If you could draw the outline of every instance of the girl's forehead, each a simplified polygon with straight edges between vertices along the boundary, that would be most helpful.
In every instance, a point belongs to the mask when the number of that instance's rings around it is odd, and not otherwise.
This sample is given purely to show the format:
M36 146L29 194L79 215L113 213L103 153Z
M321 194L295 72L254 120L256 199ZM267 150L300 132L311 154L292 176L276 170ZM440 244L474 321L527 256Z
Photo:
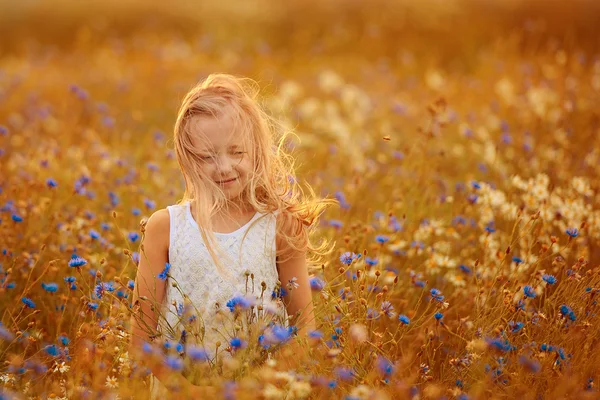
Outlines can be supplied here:
M191 140L196 151L227 148L235 146L243 147L244 136L236 127L233 118L228 115L223 115L218 117L204 116L195 116L190 121L190 128Z

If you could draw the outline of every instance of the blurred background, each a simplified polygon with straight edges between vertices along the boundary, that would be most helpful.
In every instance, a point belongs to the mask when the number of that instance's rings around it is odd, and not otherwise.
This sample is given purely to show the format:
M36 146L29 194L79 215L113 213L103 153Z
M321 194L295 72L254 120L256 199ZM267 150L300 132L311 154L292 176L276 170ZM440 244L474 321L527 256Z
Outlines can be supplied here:
M401 382L389 393L415 385L435 393L463 394L558 398L592 389L598 378L598 315L594 310L600 258L600 48L599 1L520 0L381 0L131 1L1 0L0 5L0 206L0 309L4 309L0 334L6 340L0 343L11 374L23 369L39 378L38 365L73 374L34 381L36 393L73 394L75 389L113 390L117 378L105 366L118 364L122 390L139 391L124 365L127 337L123 333L131 286L124 286L137 272L140 220L180 199L184 186L173 151L172 130L181 99L197 81L216 71L248 76L259 82L267 109L298 134L287 143L299 162L298 175L323 195L336 196L341 206L324 214L318 236L336 240L337 246L322 275L326 282L337 277L341 253L369 251L368 266L361 258L331 287L330 298L315 292L316 308L332 322L342 315L369 326L361 328L390 360L402 359ZM326 343L310 355L319 363L308 366L330 396L333 365L330 349L339 346L350 320L324 327ZM363 270L362 283L390 285L389 300L410 323L379 319L380 295L368 297L368 312L351 299L366 294L355 288L357 276L350 269ZM356 361L359 345L344 347L344 363L357 366L366 385L379 386L388 375L369 363L370 355ZM67 265L74 252L88 261L76 281L64 275L75 274ZM99 300L93 289L104 282L120 290ZM31 390L26 380L2 380L16 392ZM427 293L435 288L450 305L434 303ZM346 384L338 373L339 394L350 392L351 378ZM506 329L519 350L508 355ZM52 343L73 353L40 351ZM568 374L556 374L567 362L575 366ZM551 343L551 351L538 350L535 343ZM437 350L420 351L433 338ZM384 334L400 332L393 342Z

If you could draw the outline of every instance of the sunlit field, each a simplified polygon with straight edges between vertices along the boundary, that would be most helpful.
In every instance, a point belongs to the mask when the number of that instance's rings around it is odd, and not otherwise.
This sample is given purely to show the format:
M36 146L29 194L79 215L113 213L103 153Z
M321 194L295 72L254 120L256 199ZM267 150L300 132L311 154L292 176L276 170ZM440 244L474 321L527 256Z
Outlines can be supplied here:
M186 374L198 385L212 385L205 398L250 399L505 399L597 399L600 374L600 55L595 22L600 19L599 6L579 0L568 7L557 2L383 1L264 1L254 2L175 2L159 7L140 2L2 2L0 60L0 399L149 398L146 360L134 360L128 353L134 282L145 220L155 211L179 201L184 187L172 144L173 125L182 97L197 81L216 71L248 76L260 83L265 107L295 133L285 147L298 159L298 179L340 203L323 214L315 237L335 241L334 250L311 279L318 329L302 341L279 329L241 329L221 344L234 357L209 363L198 349L161 336L145 348L149 359ZM244 319L246 310L227 305L223 318Z

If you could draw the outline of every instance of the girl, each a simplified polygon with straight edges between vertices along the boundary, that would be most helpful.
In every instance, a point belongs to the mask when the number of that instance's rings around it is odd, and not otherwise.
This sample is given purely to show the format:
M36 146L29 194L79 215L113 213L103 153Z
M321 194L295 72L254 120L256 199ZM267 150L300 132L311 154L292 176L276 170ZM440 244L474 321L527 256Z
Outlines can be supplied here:
M311 188L306 195L295 182L293 160L282 149L286 135L279 124L264 111L259 104L257 84L250 79L224 74L212 74L190 90L183 100L174 128L174 141L176 156L185 181L185 190L182 201L154 213L142 227L144 236L140 249L141 255L135 281L132 323L132 351L138 355L144 343L161 336L176 345L186 341L173 329L184 314L192 319L200 318L204 324L203 346L208 359L216 355L227 357L231 348L219 325L223 323L223 309L232 308L232 299L251 302L260 300L263 311L297 317L294 322L300 336L315 328L313 308L309 280L309 269L315 266L318 259L330 250L327 242L315 247L309 239L309 234L316 226L320 215L327 206L338 203L333 199L316 199ZM152 365L151 390L153 398L164 397L168 392L165 384L172 373L161 363ZM198 389L178 373L172 386L181 393L197 393ZM170 358L168 362L172 369L178 369L177 360ZM250 288L255 298L241 297ZM272 297L279 301L273 305L267 302ZM279 310L276 305L282 301L285 309Z

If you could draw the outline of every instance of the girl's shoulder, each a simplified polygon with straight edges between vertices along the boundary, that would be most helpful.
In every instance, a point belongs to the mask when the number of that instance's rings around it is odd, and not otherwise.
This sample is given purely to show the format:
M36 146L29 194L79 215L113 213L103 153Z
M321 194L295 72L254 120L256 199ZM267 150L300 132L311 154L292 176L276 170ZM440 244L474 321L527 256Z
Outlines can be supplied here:
M168 248L170 240L170 214L168 208L160 209L154 212L143 225L143 231L145 236L144 241L150 241L153 246L158 246L162 248Z

